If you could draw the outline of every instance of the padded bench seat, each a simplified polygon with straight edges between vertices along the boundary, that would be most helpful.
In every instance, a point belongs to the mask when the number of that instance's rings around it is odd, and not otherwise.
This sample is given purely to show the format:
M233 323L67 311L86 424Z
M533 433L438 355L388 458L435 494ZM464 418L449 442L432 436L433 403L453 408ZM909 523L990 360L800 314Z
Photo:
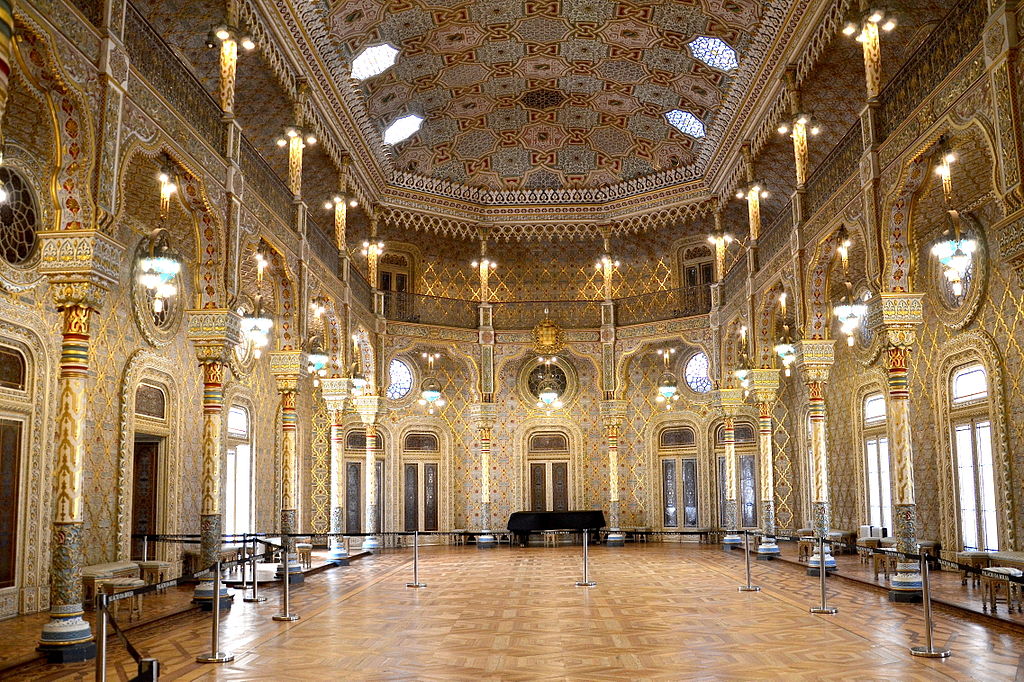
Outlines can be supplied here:
M91 565L84 567L82 572L83 588L83 606L87 611L95 608L95 599L98 592L97 586L108 580L121 579L134 579L139 577L139 568L137 562L125 561Z

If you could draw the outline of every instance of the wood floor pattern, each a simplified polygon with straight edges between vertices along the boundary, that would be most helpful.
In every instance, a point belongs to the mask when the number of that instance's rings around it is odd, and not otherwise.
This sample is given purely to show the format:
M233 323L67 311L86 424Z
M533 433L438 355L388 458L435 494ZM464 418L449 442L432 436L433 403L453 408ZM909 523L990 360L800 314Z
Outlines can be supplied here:
M921 605L891 605L882 593L845 581L829 581L830 602L841 610L837 616L814 616L806 609L817 600L817 581L785 566L755 561L752 573L761 593L739 593L743 572L741 555L717 549L654 544L621 548L594 547L591 552L593 589L573 586L580 577L579 547L514 549L432 548L421 551L421 579L429 586L419 591L403 587L411 578L408 552L380 554L349 567L315 575L293 591L294 610L303 620L288 624L269 620L279 610L274 589L265 605L238 604L224 620L223 643L237 655L234 662L217 666L194 664L194 656L208 649L209 615L186 614L132 638L138 647L161 660L163 679L281 680L388 679L450 680L795 679L1013 679L1020 675L1024 636L996 625L980 624L969 616L942 610L936 613L936 640L953 648L954 656L943 661L912 658L906 647L923 643ZM21 670L17 679L92 679L90 664L63 667L39 665ZM121 645L113 645L109 679L129 679L131 671Z

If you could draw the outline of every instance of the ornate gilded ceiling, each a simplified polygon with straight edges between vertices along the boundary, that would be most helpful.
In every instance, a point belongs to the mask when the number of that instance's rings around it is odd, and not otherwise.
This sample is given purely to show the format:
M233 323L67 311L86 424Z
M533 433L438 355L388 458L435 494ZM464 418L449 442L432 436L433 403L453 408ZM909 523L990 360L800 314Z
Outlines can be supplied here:
M398 172L441 179L460 185L492 189L596 188L661 171L697 167L728 121L727 95L752 70L743 64L759 60L763 37L765 4L756 0L482 0L347 0L334 2L325 21L329 32L348 62L367 47L387 43L401 49L395 66L361 84L367 114L381 131L398 116L412 112L426 117L420 132L393 148L393 165ZM715 69L696 58L691 42L703 36L717 38L737 52L740 69ZM664 114L676 109L691 112L706 126L706 137L698 139L671 127Z

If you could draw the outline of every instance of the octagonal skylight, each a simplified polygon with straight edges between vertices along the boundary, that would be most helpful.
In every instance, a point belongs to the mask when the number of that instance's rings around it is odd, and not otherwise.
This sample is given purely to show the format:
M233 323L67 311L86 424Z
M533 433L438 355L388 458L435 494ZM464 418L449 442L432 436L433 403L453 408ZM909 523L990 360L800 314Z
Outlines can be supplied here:
M700 36L691 41L688 45L694 57L713 68L725 71L730 71L739 67L737 53L725 42L717 38L704 36Z
M423 121L423 117L416 114L409 114L396 120L384 131L383 140L385 144L394 145L408 138L417 132L421 126Z
M382 44L365 48L352 62L351 77L358 80L363 80L378 75L393 65L396 61L399 50L388 44Z
M703 138L705 135L705 127L702 121L691 112L680 110L673 110L666 113L665 116L669 123L683 133L695 138Z

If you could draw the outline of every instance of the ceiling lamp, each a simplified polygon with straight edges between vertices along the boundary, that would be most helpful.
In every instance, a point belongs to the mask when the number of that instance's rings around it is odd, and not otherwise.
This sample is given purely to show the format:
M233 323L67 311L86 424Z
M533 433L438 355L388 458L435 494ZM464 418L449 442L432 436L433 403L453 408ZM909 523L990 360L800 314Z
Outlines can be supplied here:
M844 225L840 226L837 236L837 244L836 249L841 258L846 292L840 300L840 303L833 307L833 311L840 323L840 330L846 337L847 345L852 347L854 343L854 336L861 323L862 319L866 312L866 306L860 301L855 299L853 295L853 286L848 274L849 252L852 242Z
M324 352L321 337L317 334L310 337L309 351L307 354L307 370L313 378L313 387L318 386L321 378L326 376L329 359L328 355Z
M671 404L679 399L678 386L678 382L673 372L669 369L670 359L676 352L676 348L668 348L664 349L658 349L657 354L663 359L663 371L659 379L658 388L658 394L655 399L658 404L664 403L667 410L671 408Z
M257 268L257 282L262 282L266 270L269 266L269 259L265 250L265 246L262 241L253 255Z
M339 205L347 204L348 207L353 208L358 207L359 204L356 198L353 197L347 198L341 195L336 195L324 202L324 210L334 210Z
M382 44L365 48L352 62L351 71L351 78L358 80L364 80L380 74L392 66L396 61L399 50L389 44Z
M741 342L737 367L734 371L733 374L744 390L745 397L749 395L750 375L751 369L747 343L747 328L745 324L740 330Z
M770 195L768 191L762 187L760 183L756 182L751 182L746 186L737 190L735 197L741 200L746 200L752 196L761 199L767 199Z
M226 24L221 24L211 28L207 35L206 44L207 48L213 48L220 44L230 40L241 46L245 50L250 51L255 48L255 43L251 37L236 27Z
M410 137L420 129L424 119L422 116L415 114L409 114L394 121L383 133L383 143L389 145L395 145Z
M604 254L599 260L595 262L595 269L601 271L607 268L618 268L620 265L620 261L612 258L609 254Z
M964 283L971 265L973 255L978 248L977 240L963 237L961 233L961 223L963 219L959 211L952 207L952 171L951 164L956 161L956 155L951 149L945 135L939 139L939 162L935 169L942 181L944 201L950 226L946 228L932 247L931 252L943 267L943 274L949 282L953 294L957 297L963 296Z
M317 137L311 132L306 131L302 126L296 125L288 125L284 127L282 136L277 138L276 143L279 147L284 147L289 145L294 142L302 146L311 146L317 144Z
M421 385L420 398L418 403L425 408L428 414L434 414L436 409L443 407L446 403L442 396L441 385L439 381L433 376L435 361L440 358L440 353L422 353L422 357L427 361L429 374L423 381Z
M262 354L262 350L269 345L269 335L274 321L264 314L262 308L262 296L256 295L252 313L243 315L240 326L240 330L244 340L252 346L254 357L259 358Z
M790 329L786 315L786 308L787 294L783 291L779 297L780 312L783 322L783 333L780 338L778 343L774 346L773 350L783 364L784 372L787 377L791 375L791 367L795 361L796 357L796 353L795 348L790 337Z
M173 169L168 165L164 165L158 175L160 186L160 203L159 224L150 235L148 254L139 260L139 282L153 294L152 306L154 314L162 314L166 308L166 300L178 293L175 280L181 269L182 265L180 257L173 253L169 244L169 232L164 226L169 208L170 197L176 190L176 185L173 179Z
M327 299L321 296L316 296L311 301L310 308L313 318L319 320L326 312L328 303Z
M810 114L804 113L798 113L793 118L792 122L788 124L784 122L778 128L779 134L788 134L791 136L804 135L809 134L813 136L820 134L821 130L820 126L815 122Z

